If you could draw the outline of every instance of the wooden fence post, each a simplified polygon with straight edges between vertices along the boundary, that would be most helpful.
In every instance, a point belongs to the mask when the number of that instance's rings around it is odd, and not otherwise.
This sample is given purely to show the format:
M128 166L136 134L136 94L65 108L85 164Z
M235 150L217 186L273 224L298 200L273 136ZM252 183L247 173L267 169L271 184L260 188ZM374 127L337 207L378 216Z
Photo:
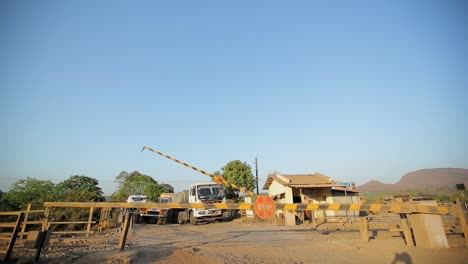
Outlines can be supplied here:
M8 262L13 250L16 240L17 236L19 232L24 219L24 214L22 211L18 216L15 226L13 230L12 236L8 245L5 258L4 259L5 262Z
M369 226L368 219L365 215L364 217L360 217L360 230L361 240L364 241L368 242L369 240Z
M26 227L29 216L29 213L31 209L31 204L28 204L26 209L26 213L25 216L21 230L20 237L20 239L23 239L25 231L26 231Z
M49 226L48 228L48 222L49 214L50 212L48 207L47 206L44 210L44 216L42 226L42 231L44 231L48 230Z
M468 226L466 220L465 211L463 207L459 198L456 198L456 211L459 218L460 223L462 230L464 234L465 240L465 247L468 247Z
M87 231L86 236L89 237L91 229L91 225L93 213L94 211L94 207L90 207L89 217L88 218Z
M50 238L52 231L48 230L45 231L39 233L39 237L37 241L37 245L35 256L35 262L33 263L38 263L42 249L45 245L46 243L48 246Z
M129 228L132 221L132 213L128 212L127 212L125 216L125 220L124 223L121 237L119 245L119 250L122 251L124 250L126 240Z
M103 222L107 221L108 218L107 217L108 208L107 208L103 207L105 208L100 208L100 215L98 228L98 232L101 233L103 229L104 227L105 229L105 223Z

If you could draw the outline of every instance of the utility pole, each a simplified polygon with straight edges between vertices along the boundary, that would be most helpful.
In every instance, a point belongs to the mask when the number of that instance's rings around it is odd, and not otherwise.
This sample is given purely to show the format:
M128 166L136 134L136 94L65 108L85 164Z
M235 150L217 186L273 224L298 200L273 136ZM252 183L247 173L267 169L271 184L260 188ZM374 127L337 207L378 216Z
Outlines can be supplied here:
M258 180L258 167L257 156L255 157L255 161L256 177L256 191L257 195L259 195L259 191Z

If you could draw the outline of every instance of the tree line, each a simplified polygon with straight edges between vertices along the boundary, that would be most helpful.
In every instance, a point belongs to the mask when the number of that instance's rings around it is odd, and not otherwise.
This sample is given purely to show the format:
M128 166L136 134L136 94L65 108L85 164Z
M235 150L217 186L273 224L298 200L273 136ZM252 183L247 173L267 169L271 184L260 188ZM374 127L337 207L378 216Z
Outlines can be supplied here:
M41 180L29 177L28 178L19 180L13 183L9 191L5 192L0 191L0 211L10 211L23 210L30 203L34 209L42 209L44 202L102 202L106 200L102 190L97 179L83 175L75 175L59 183L55 184L49 180ZM161 193L170 192L174 192L174 188L170 184L164 183L160 183L150 176L141 173L137 171L129 172L123 171L114 179L117 184L117 189L110 197L111 201L119 202L126 201L129 195L140 194L147 195L150 201L156 201ZM255 182L250 165L245 162L235 160L228 163L219 171L215 172L216 175L221 175L230 182L243 187L251 191L256 187ZM235 199L239 198L239 192L228 186L226 194L228 199Z

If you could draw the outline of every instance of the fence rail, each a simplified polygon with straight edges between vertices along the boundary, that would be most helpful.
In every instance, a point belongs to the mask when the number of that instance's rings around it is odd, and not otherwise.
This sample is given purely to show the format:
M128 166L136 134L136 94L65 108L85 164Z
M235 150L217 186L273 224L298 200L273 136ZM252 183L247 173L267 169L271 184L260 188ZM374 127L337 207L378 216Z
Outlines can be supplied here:
M52 225L83 225L83 230L58 230L52 232L58 234L84 234L89 235L111 226L110 223L117 224L117 220L111 218L113 209L138 208L186 208L209 209L246 210L254 210L254 204L248 203L215 203L211 204L191 203L135 203L113 202L45 202L43 210L32 210L29 205L25 211L13 212L0 212L0 217L10 217L9 221L0 222L0 228L10 232L0 232L0 243L8 247L4 250L0 249L0 253L6 254L6 262L10 256L17 238L22 239L29 234L27 225L40 225L41 232L50 232ZM412 228L409 224L405 214L419 214L449 216L459 220L467 245L468 227L466 223L465 213L458 200L456 204L449 206L427 205L405 203L383 204L286 204L276 203L276 210L287 211L304 215L308 211L348 211L391 214L399 216L398 224L399 228L393 228L389 231L403 233L408 246L414 246L411 236ZM50 218L52 212L64 208L86 208L90 210L86 220L64 221L56 221ZM365 240L369 240L369 221L372 217L365 216L359 217L361 238ZM42 220L28 221L32 214L43 214ZM124 246L127 233L123 231L121 241L121 251ZM312 217L312 223L315 227L320 217ZM334 217L341 222L348 221L348 217ZM129 218L127 213L124 223L129 224ZM325 217L323 221L328 221L329 217ZM12 216L17 221L11 221ZM95 217L100 217L98 222ZM97 229L91 229L97 225Z
M14 222L2 222L0 226L4 229L12 229L8 231L2 230L1 240L6 241L6 248L0 248L0 253L5 254L4 261L7 262L12 254L15 243L16 240L25 216L24 212L1 212L0 216L7 216L5 217L12 216L17 218Z
M406 213L421 213L442 215L455 214L455 210L453 207L443 206L436 206L413 204L404 204L400 203L390 204L300 204L285 204L277 203L276 206L278 210L289 211L314 211L318 210L341 211L379 212ZM253 210L253 204L243 203L215 203L211 204L193 203L133 203L111 202L45 202L44 207L51 209L61 207L86 208L94 207L95 208L185 208L208 209L247 210Z

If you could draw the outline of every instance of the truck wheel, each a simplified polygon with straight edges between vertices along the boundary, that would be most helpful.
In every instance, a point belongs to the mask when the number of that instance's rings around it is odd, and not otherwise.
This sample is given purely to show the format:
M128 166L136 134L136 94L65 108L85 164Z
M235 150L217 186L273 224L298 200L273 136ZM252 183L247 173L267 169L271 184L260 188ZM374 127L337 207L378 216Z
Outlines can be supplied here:
M165 222L168 223L178 223L178 212L175 210L170 209L167 213L165 218Z
M180 224L184 224L185 222L183 214L185 212L179 212L178 215L177 223Z
M190 224L195 225L197 224L197 220L194 215L193 211L191 211L190 214Z

